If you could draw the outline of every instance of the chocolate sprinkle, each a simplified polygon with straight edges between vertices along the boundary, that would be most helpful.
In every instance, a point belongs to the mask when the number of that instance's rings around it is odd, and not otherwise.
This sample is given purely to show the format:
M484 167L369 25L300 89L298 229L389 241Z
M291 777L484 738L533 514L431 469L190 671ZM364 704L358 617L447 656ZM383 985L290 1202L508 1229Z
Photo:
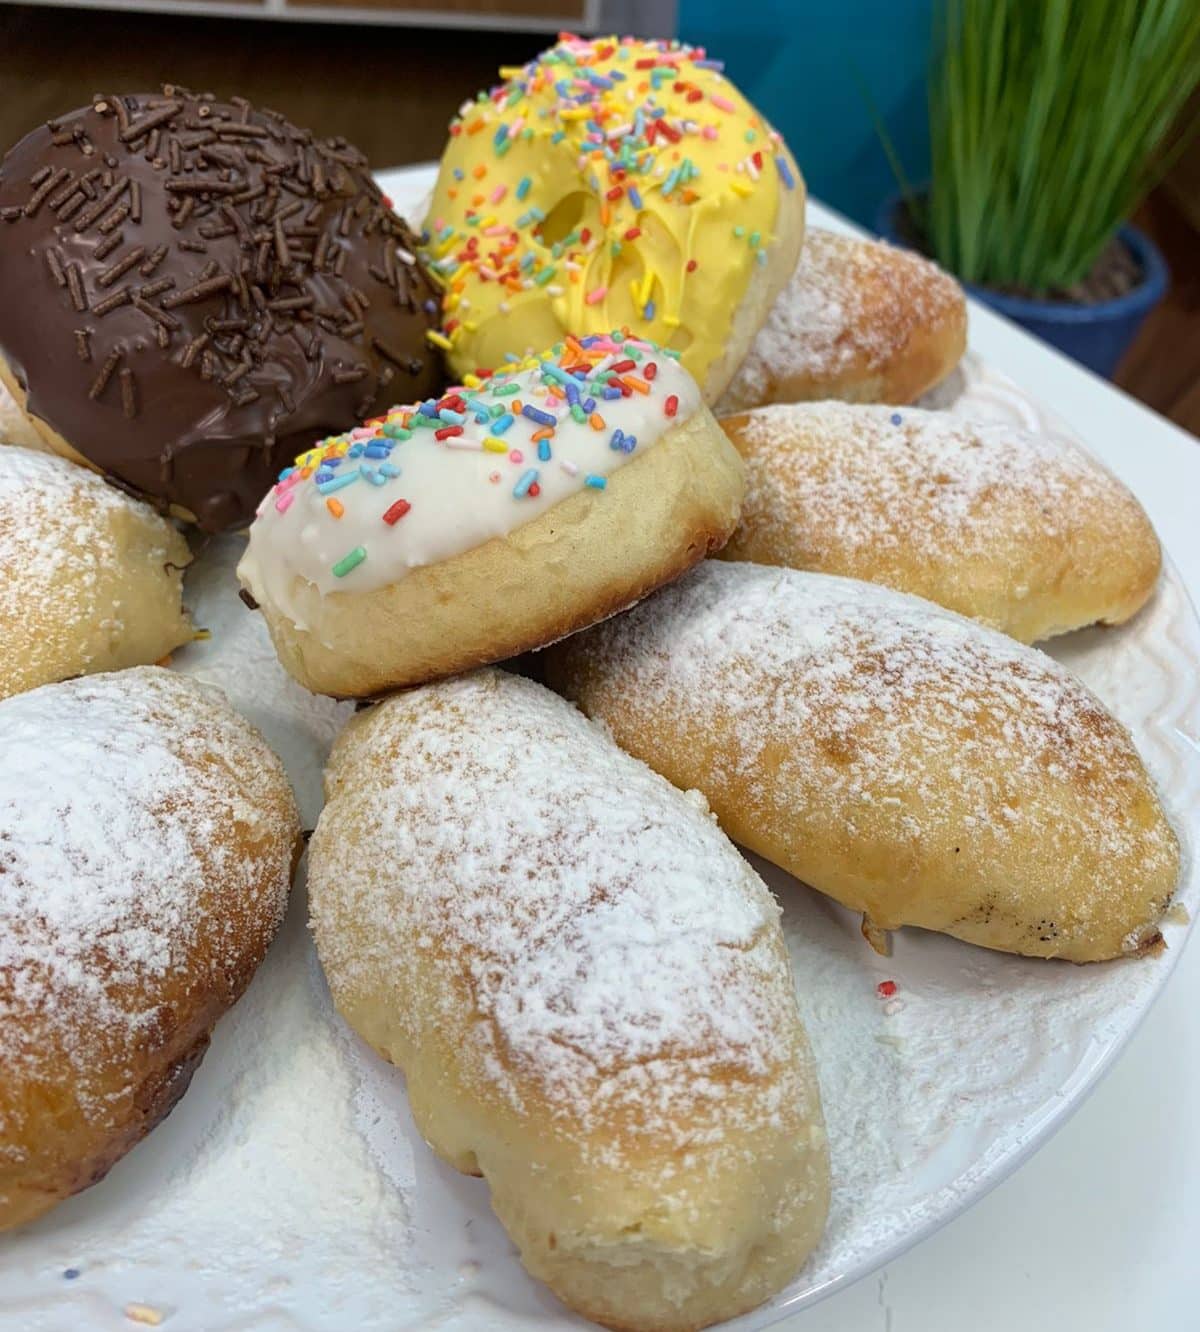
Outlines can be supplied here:
M415 238L384 204L360 154L342 139L322 140L247 102L222 103L167 84L161 95L98 96L91 104L29 134L9 153L0 172L0 216L18 229L0 249L0 353L28 394L30 409L115 480L138 493L191 512L208 531L246 524L280 468L318 439L402 398L428 397L442 383L437 359L425 355L425 333L437 320L436 289L419 267L396 262L416 247ZM106 388L119 369L120 403Z

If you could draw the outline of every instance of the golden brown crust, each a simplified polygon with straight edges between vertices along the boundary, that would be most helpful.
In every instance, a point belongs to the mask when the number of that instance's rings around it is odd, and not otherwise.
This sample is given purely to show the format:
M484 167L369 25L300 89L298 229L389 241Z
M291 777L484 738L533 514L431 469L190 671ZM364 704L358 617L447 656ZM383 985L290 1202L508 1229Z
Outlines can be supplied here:
M966 306L963 292L953 278L919 255L876 241L861 240L818 229L809 229L792 278L772 306L744 362L718 404L718 415L738 412L769 403L836 399L855 402L908 403L941 381L961 359L966 345Z
M547 653L549 681L610 729L616 741L677 784L701 790L730 836L865 917L877 931L913 924L1002 951L1083 962L1134 955L1155 943L1179 875L1179 845L1129 735L1086 689L1052 659L922 601L868 583L784 569L710 561L627 615L574 637Z
M637 1332L686 1332L752 1308L787 1283L819 1237L828 1203L827 1152L812 1061L798 1015L776 903L695 798L685 796L621 752L563 701L531 682L491 669L397 695L355 717L335 745L326 774L327 804L310 846L310 904L317 947L338 1011L382 1056L403 1067L415 1123L435 1151L455 1168L487 1178L493 1205L531 1273L596 1322Z
M302 630L269 604L261 606L281 661L294 677L313 691L344 697L365 697L453 674L537 648L627 607L723 545L737 523L743 487L741 460L706 408L665 433L657 443L612 474L605 492L581 491L511 533L449 559L412 570L401 581L367 592L325 594L297 578L295 601L308 628Z
M0 1230L23 1223L98 1180L172 1109L186 1089L217 1020L245 990L276 931L301 845L296 808L283 769L264 743L216 691L169 671L144 668L45 687L0 704L0 731L13 755L36 743L48 781L61 791L52 822L40 806L40 774L28 775L29 790L5 782L0 799L8 833L0 882L0 1006L7 1013L0 1046ZM74 789L58 773L76 769ZM91 904L86 910L74 903L77 892Z
M946 413L829 403L773 405L721 421L747 465L747 491L739 526L722 557L862 578L926 598L1029 643L1098 622L1119 624L1137 612L1153 593L1161 566L1160 544L1144 511L1126 486L1080 448L1002 424L974 424Z
M182 572L192 559L186 541L167 519L107 484L93 472L44 453L14 448L5 451L0 470L0 698L70 677L154 663L194 637L194 630L181 603Z

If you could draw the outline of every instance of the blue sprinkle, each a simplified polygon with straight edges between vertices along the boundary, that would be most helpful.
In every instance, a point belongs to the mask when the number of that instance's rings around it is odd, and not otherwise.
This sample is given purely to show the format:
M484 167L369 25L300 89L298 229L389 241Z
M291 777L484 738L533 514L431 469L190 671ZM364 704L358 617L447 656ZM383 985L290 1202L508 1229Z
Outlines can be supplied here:
M624 437L623 432L620 428L616 428L613 432L610 438L609 447L613 450L620 450L622 445L622 441Z
M654 319L656 312L656 305L654 301L650 300L646 304L643 310L643 318L649 321Z
M540 461L545 462L550 461L552 456L550 444L548 440L542 439L538 444L538 457Z
M902 416L898 413L893 413L890 418L891 424L898 426L902 423Z
M625 81L626 75L618 70L614 69L609 72L608 77L613 80L620 81Z
M515 419L513 415L506 412L494 422L491 428L493 434L499 436L504 434L513 424Z
M795 179L781 151L777 152L774 158L778 173L783 180L787 188L792 191L795 187Z
M564 130L558 129L551 136L550 142L553 144L557 144L565 140L566 134Z
M437 402L432 398L421 403L419 410L420 414L431 419L438 419L438 413Z
M557 419L553 415L525 403L522 407L522 415L542 426L554 427L557 423Z
M538 470L531 468L524 472L515 486L512 493L515 498L521 498L525 497L531 486L538 479Z
M594 397L590 396L581 404L582 410L586 413L591 414L595 409L596 405L596 401Z
M62 1274L63 1278L67 1280L76 1280L81 1274L81 1269L71 1267L64 1270Z
M360 443L354 443L348 450L345 456L352 459L362 456L365 447Z
M532 183L531 178L526 175L519 183L514 194L518 200L523 201L526 197L531 187Z
M569 380L565 389L565 394L568 404L573 406L579 404L580 400L580 396L578 387L574 380Z
M498 146L508 137L508 126L505 124L501 124L494 135L493 140L494 145Z
M488 424L489 416L486 408L475 413L474 417L475 423L482 425Z
M384 477L388 479L393 479L397 477L401 474L401 469L394 464L387 462L382 462L379 467L379 473Z
M602 391L602 397L606 400L612 400L619 399L623 396L619 388L606 386Z
M607 484L607 479L603 476L592 474L588 474L585 478L585 486L596 489L605 489Z
M462 168L457 167L453 169L453 174L456 180L460 181L464 179L464 173Z
M378 444L370 444L364 450L364 456L371 459L384 459L390 456L391 450L389 446Z
M315 483L319 486L328 481L333 480L336 474L334 472L321 469L316 474L315 479Z
M284 468L279 474L278 480L282 480L292 474L296 469L295 465Z
M441 420L449 424L458 425L464 424L466 420L466 415L449 408L442 408L439 414Z
M361 470L361 474L364 479L377 487L386 484L386 479L377 470L364 467Z
M723 71L725 66L725 62L717 59L693 59L692 64L697 68L702 68L715 70L719 72Z
M332 480L318 485L317 489L322 496L331 494L358 480L360 473L360 468L355 468L335 476Z
M637 445L636 437L632 435L626 435L622 441L621 448L624 453L628 454L633 452Z

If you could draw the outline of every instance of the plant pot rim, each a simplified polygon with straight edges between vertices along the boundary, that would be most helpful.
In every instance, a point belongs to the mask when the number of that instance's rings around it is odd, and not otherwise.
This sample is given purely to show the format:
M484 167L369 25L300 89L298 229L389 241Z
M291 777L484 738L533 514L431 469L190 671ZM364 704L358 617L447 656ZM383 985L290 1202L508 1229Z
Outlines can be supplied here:
M1142 279L1132 290L1120 296L1089 304L1079 302L1020 296L1000 292L982 285L958 279L965 290L998 311L1016 319L1036 318L1040 323L1069 325L1086 324L1123 318L1156 304L1166 291L1169 273L1161 252L1142 230L1128 222L1119 227L1117 235L1127 246L1141 267ZM903 244L894 225L895 214L905 200L902 192L894 192L885 200L876 218L876 231L893 244Z

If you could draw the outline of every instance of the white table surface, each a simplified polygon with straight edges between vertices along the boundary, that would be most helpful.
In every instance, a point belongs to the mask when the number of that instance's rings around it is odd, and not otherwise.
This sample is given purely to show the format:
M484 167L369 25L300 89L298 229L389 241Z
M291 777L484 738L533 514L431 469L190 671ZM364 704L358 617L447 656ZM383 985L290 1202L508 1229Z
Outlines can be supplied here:
M1200 1134L1200 944L1194 939L1153 1010L1105 1080L1052 1140L977 1206L885 1268L779 1325L786 1332L1138 1332L1193 1332L1200 1327ZM1200 442L1003 319L972 302L968 336L973 349L1064 418L1138 495L1196 603L1200 598ZM810 203L809 224L862 234L834 213Z

